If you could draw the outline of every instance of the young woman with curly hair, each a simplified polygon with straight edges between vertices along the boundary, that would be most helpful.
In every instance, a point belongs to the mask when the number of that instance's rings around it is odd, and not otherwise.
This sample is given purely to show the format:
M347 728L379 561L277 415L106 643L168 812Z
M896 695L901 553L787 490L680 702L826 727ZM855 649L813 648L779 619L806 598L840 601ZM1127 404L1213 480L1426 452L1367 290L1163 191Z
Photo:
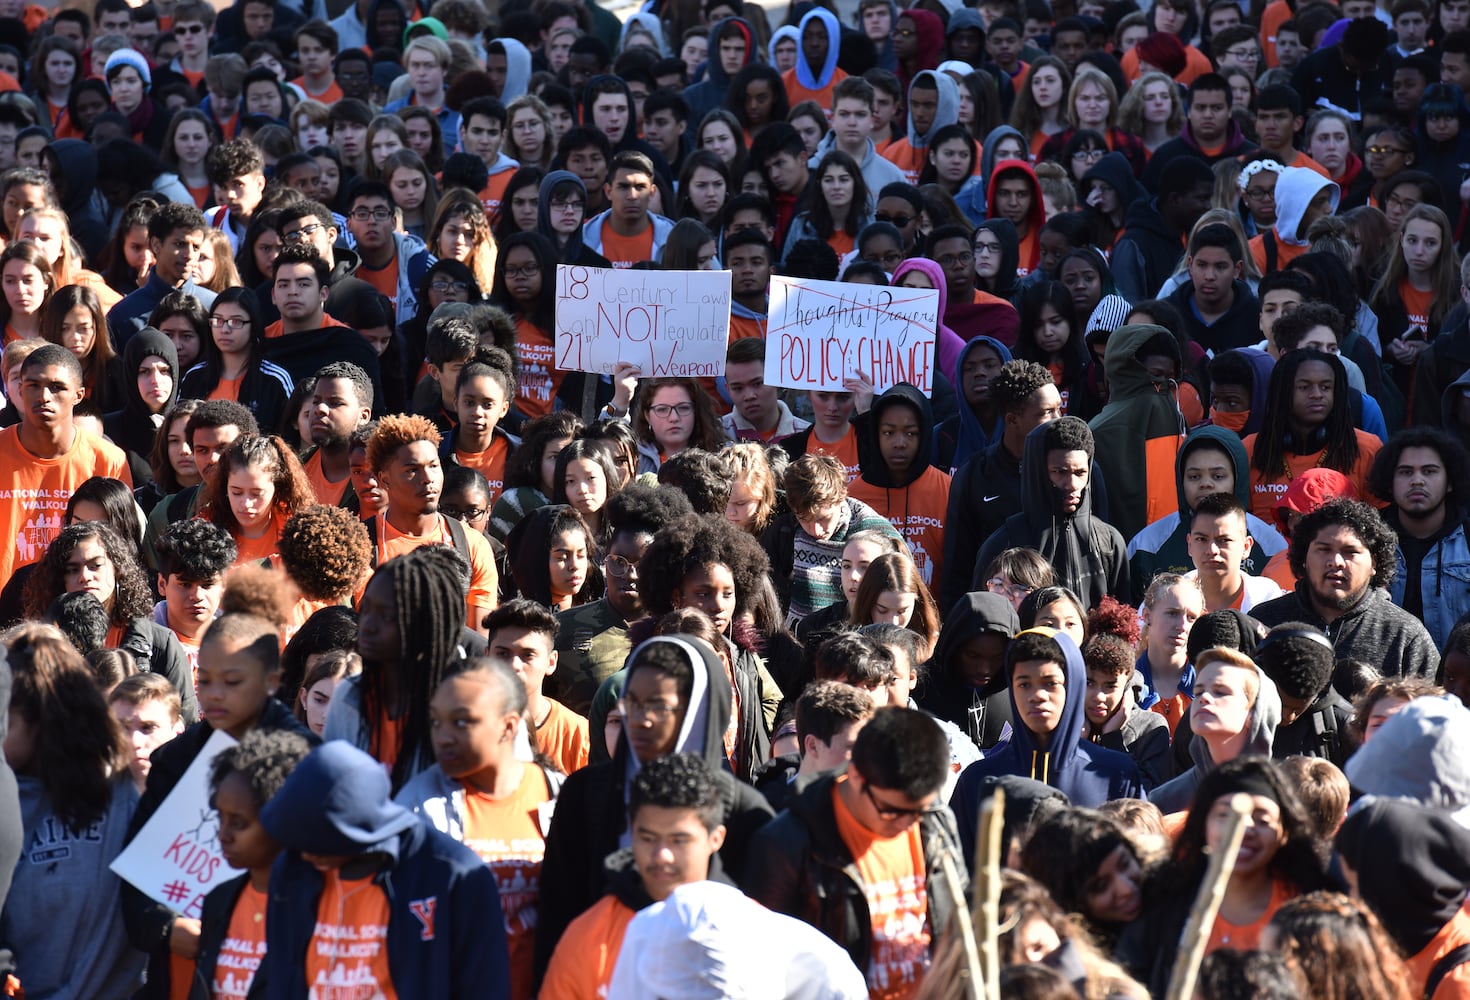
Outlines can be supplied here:
M299 460L282 439L273 434L238 438L222 456L213 479L207 486L201 513L232 534L238 548L237 566L269 560L274 564L279 558L279 542L287 520L315 502L313 490Z
M1372 910L1360 900L1338 893L1314 892L1288 902L1275 913L1261 938L1262 949L1279 953L1308 986L1307 995L1325 1000L1410 1000L1420 994L1396 945Z
M81 522L68 525L50 544L24 587L26 618L43 621L53 601L65 593L91 592L107 611L110 626L106 646L132 652L141 670L166 676L180 694L185 720L192 723L198 714L192 673L185 651L171 631L153 620L153 596L142 568L130 544L109 525L99 522Z

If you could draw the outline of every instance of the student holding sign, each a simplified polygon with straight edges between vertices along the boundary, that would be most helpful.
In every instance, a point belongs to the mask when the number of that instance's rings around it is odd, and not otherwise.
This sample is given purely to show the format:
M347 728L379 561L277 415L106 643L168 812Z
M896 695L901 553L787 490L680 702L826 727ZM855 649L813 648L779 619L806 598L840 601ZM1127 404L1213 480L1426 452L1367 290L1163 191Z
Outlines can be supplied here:
M59 631L46 625L23 625L9 637L8 656L13 682L4 750L17 774L25 844L0 920L0 941L14 951L16 974L29 996L123 1000L139 988L145 960L129 943L119 909L120 879L107 868L125 844L128 824L139 802L128 767L130 752L83 659Z

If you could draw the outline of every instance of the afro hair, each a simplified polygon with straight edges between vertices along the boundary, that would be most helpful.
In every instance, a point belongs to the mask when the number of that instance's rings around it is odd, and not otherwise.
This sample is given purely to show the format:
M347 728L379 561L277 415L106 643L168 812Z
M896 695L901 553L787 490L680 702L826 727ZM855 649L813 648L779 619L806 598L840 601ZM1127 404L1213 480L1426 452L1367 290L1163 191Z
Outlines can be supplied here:
M229 775L238 774L246 781L257 809L263 807L280 789L296 766L310 752L311 747L306 738L295 731L284 729L263 730L257 729L247 734L242 741L220 751L210 763L210 779L211 797Z
M605 514L614 535L620 532L652 535L680 518L694 513L689 499L681 490L652 487L638 482L631 482L607 501Z
M292 516L285 524L278 543L282 566L304 596L313 601L333 601L353 593L367 576L371 567L373 552L366 525L346 508L312 505Z
M639 562L638 590L646 609L654 616L674 611L673 596L689 573L718 563L729 569L735 584L736 616L748 610L763 580L770 572L769 560L757 541L721 517L691 514L669 524L657 533Z

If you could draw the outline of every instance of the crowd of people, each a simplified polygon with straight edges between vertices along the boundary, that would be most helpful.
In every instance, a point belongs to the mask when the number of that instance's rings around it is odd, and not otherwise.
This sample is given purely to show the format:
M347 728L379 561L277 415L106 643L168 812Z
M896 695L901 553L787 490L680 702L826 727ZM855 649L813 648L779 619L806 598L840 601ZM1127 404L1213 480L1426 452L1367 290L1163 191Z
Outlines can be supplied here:
M592 0L144 0L42 6L0 0L0 538L0 902L0 968L7 997L92 998L959 998L990 955L1003 998L1162 998L1196 950L1180 937L1242 798L1250 804L1196 974L1199 1000L1470 998L1470 252L1470 0L977 0L860 0L845 25L831 0L793 0L774 32L765 7L736 0L655 0L620 18ZM568 371L556 348L559 267L730 271L729 344L717 378ZM769 289L775 276L935 290L933 384L879 384L861 369L819 389L767 383ZM145 829L209 825L225 871L196 898L153 895L112 868ZM980 816L1003 793L997 949L976 948L971 886L993 837ZM178 815L202 768L212 813Z

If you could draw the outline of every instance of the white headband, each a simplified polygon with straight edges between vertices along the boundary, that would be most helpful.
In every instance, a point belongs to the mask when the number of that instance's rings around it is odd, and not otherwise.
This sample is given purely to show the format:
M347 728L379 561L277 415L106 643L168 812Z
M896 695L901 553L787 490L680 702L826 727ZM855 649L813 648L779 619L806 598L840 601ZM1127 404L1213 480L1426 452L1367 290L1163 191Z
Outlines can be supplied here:
M1264 171L1268 171L1278 174L1282 173L1286 168L1277 161L1269 159L1260 159L1252 162L1243 167L1239 175L1238 184L1240 191L1244 192L1250 179L1258 173Z

